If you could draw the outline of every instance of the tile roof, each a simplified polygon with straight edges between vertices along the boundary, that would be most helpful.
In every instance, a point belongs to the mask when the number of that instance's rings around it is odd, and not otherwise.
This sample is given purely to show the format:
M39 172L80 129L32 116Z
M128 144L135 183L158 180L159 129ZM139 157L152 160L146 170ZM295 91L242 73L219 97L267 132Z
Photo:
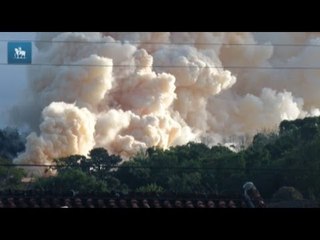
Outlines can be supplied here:
M245 207L244 203L236 199L209 199L205 200L195 199L190 200L188 199L180 199L176 200L168 199L146 199L124 198L102 198L80 197L71 197L73 198L65 197L0 197L0 208L71 208L240 208Z

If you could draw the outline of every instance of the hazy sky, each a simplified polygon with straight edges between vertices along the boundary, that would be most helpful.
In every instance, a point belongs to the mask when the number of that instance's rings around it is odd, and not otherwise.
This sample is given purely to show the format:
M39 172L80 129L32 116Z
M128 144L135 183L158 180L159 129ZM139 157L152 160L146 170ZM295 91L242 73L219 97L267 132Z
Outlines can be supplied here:
M8 41L13 40L35 40L35 33L31 32L0 32L0 115L1 113L0 122L0 128L6 127L7 123L6 118L7 114L7 110L14 104L23 90L26 86L27 65L7 65L7 45Z

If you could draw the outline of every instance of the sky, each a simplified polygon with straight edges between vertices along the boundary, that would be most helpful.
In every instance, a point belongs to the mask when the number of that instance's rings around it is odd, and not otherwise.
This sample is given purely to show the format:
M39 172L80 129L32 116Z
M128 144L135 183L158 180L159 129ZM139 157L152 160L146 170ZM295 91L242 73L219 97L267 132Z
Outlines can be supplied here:
M26 87L27 79L27 65L7 65L7 45L8 41L13 40L35 40L35 32L0 32L0 115L1 113L0 122L0 129L8 125L6 117L7 115L7 111L17 100L22 92Z

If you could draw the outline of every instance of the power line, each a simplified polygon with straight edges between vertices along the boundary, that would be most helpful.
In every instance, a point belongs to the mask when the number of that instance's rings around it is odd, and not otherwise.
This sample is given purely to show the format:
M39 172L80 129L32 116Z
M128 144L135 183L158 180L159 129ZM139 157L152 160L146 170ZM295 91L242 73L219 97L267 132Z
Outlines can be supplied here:
M110 165L105 167L110 168L117 168L122 169L120 168L129 169L160 169L175 170L179 169L184 170L224 170L245 171L298 171L296 172L302 171L300 172L309 171L320 171L320 169L316 169L314 168L310 169L292 168L291 169L285 168L243 168L221 167L187 167L165 166L128 166ZM0 164L0 167L45 167L62 168L75 167L80 168L85 166L65 165L41 164ZM105 165L101 164L101 168ZM85 167L90 167L90 164L87 166Z
M123 40L121 41L117 40L113 42L101 41L69 41L57 40L51 41L53 40L47 40L17 39L11 40L13 39L0 39L0 42L33 42L56 44L54 43L81 44L130 44L135 45L133 44L141 45L139 44L148 45L201 45L205 46L206 45L211 46L209 45L220 46L253 46L270 47L274 46L285 47L320 47L320 44L301 44L279 43L220 43L216 43L210 42L206 43L182 42L145 42L137 41Z
M55 64L51 63L49 64L43 63L21 64L14 64L0 63L0 65L13 66L33 66L54 67L104 67L109 68L107 67L122 68L120 67L127 68L131 68L129 67L136 68L196 68L229 69L250 69L271 70L320 70L320 66L318 67L303 67L305 66L297 67L270 67L248 66L188 66L170 65L172 66L167 65L163 65L143 66L139 65L121 64L109 65L87 64Z

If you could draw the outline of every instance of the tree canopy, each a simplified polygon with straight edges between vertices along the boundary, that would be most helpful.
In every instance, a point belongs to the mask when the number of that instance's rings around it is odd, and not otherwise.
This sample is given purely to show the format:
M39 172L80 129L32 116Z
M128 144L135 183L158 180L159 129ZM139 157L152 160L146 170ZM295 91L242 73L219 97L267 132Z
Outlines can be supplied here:
M247 181L253 181L265 198L272 198L273 194L282 186L292 186L303 194L305 198L315 199L320 197L320 146L320 117L313 117L291 121L284 121L280 124L278 132L262 132L255 135L251 144L245 149L235 152L223 146L217 146L209 147L201 143L189 143L185 145L172 147L168 149L149 148L135 155L128 161L123 161L119 156L111 155L103 148L92 149L87 156L74 155L56 160L57 176L38 180L33 187L40 189L54 189L59 192L75 190L85 192L93 191L108 192L114 191L121 192L158 192L216 194L240 193L242 184Z

